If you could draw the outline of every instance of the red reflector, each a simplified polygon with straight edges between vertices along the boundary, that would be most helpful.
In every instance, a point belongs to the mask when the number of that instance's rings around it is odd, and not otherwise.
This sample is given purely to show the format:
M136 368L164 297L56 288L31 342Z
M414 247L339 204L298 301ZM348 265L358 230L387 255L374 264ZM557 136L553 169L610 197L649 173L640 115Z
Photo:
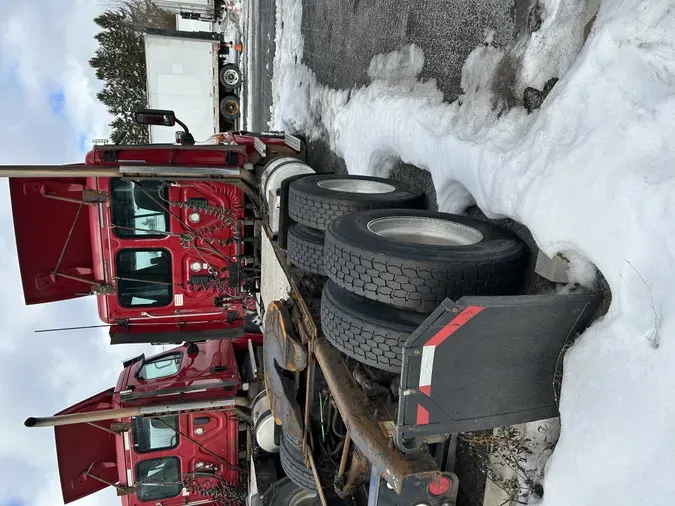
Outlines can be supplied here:
M428 490L431 495L435 496L439 496L445 494L450 490L451 484L451 480L445 476L441 476L437 481L432 481L429 485Z

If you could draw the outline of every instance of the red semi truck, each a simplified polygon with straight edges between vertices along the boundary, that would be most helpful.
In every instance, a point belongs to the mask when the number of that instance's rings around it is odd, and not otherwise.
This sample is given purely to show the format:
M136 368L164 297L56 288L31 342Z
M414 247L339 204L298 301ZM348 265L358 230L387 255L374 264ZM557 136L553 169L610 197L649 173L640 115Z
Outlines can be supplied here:
M453 506L459 482L453 472L453 434L557 416L553 385L562 347L590 321L598 301L594 294L522 295L528 250L514 234L486 221L422 210L422 194L404 183L380 178L318 174L301 161L301 140L284 134L218 134L206 144L195 144L186 128L176 144L96 146L81 165L9 167L0 171L9 178L22 281L27 303L49 302L94 293L113 342L176 343L179 347L148 359L141 357L126 363L117 386L51 417L26 420L29 426L55 425L64 500L69 502L108 485L115 487L128 505L268 504L278 506L333 503L329 491L354 504ZM171 126L179 122L171 111L147 110L136 114L141 123Z
M125 362L116 386L71 406L52 418L26 420L28 426L54 425L58 463L64 502L69 503L110 486L116 487L124 506L157 505L238 504L247 498L248 458L251 453L251 442L247 434L251 403L247 397L240 397L243 382L236 357L248 349L230 341L218 340L177 347L152 357L140 356ZM258 433L270 423L270 414L257 417ZM261 403L259 395L253 409Z
M257 174L269 159L300 155L300 140L277 134L262 135L227 131L199 144L99 145L87 154L83 165L69 167L68 177L30 177L10 178L10 189L23 290L27 305L96 294L101 321L110 325L112 343L129 342L177 343L187 340L204 340L214 336L236 338L257 327L246 322L256 317L256 299L260 275L254 254L254 227L256 220ZM130 171L136 171L148 179L129 178ZM164 169L163 178L153 173ZM202 179L192 179L198 170Z

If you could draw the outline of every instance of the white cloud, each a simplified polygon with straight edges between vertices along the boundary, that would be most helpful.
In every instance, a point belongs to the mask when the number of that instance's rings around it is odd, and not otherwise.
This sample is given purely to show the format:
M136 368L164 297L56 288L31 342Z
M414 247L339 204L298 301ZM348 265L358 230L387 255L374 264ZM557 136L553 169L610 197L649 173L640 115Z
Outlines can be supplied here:
M111 119L104 107L96 99L95 95L100 85L88 63L96 48L96 42L93 37L97 30L92 18L102 9L98 3L73 0L62 2L32 0L31 2L20 3L7 13L4 22L0 21L1 44L0 49L0 70L3 74L11 72L16 73L16 81L12 86L20 88L22 112L30 115L28 122L32 121L39 125L45 125L41 120L49 120L52 115L49 105L49 95L56 88L62 89L65 97L64 112L67 122L60 124L60 130L66 129L71 135L61 141L67 141L66 149L74 156L80 156L77 139L81 133L89 140L102 136L107 137L108 125ZM12 105L7 97L2 97L0 101L3 110ZM58 131L55 135L62 135L66 132Z
M21 501L26 505L53 506L62 504L52 429L25 429L22 424L26 417L51 414L115 384L122 360L145 351L139 346L110 347L104 329L84 331L35 334L34 329L99 324L93 297L46 305L26 307L23 302L6 181L0 182L0 233L4 239L0 243L0 407L0 501ZM84 133L88 145L92 138L107 136L109 117L95 96L100 86L88 64L96 46L93 18L102 8L100 2L80 0L29 0L3 4L3 16L0 20L0 109L3 113L3 121L0 125L0 164L63 163L82 161L80 136ZM110 489L78 502L82 506L105 506L120 505L115 492ZM59 115L50 109L50 95L62 91L64 96L63 109Z

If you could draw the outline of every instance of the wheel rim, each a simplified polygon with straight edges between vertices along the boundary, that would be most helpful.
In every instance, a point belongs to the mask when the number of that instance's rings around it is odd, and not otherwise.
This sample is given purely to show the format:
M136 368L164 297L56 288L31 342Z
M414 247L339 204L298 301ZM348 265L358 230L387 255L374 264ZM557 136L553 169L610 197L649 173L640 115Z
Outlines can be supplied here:
M239 79L238 73L236 71L229 69L231 70L226 70L223 75L223 78L225 82L229 85L233 85L238 83Z
M233 100L228 100L225 105L225 111L228 113L233 115L238 113L239 110L239 106L237 102Z
M359 179L326 179L320 181L317 183L319 187L339 192L343 192L369 194L379 194L390 193L396 190L396 189L393 185L383 182Z
M397 216L372 219L366 226L371 232L382 237L404 242L419 244L439 246L465 246L478 243L483 239L483 234L475 228L452 221L437 218L414 216Z
M292 496L289 502L289 506L311 506L314 504L314 500L316 496L316 493L308 490L300 490Z

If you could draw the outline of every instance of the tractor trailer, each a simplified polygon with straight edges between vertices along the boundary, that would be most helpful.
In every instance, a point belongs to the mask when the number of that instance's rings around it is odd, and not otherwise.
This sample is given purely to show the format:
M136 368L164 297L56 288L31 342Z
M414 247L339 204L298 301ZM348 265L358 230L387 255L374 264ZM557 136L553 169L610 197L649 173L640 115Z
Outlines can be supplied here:
M147 76L147 95L148 107L156 109L172 109L188 124L195 139L202 141L221 131L233 130L238 124L241 113L238 92L242 84L242 74L238 64L237 53L228 42L222 40L222 35L214 32L196 32L149 29L145 35L145 52ZM178 129L150 125L149 130L150 143L173 143Z
M564 345L588 324L599 301L595 294L522 295L529 251L513 233L487 221L424 210L423 194L404 182L374 177L318 174L304 162L302 140L292 136L237 132L217 135L201 146L170 109L137 112L137 121L159 127L181 126L177 144L96 146L79 165L4 167L0 172L9 178L24 296L32 304L91 294L97 297L101 319L110 325L112 341L174 344L175 348L154 357L126 361L116 387L50 417L27 419L26 426L55 426L63 497L68 503L106 485L116 487L124 505L346 504L454 506L460 484L454 472L453 435L557 416L553 383ZM84 433L91 443L82 449Z

